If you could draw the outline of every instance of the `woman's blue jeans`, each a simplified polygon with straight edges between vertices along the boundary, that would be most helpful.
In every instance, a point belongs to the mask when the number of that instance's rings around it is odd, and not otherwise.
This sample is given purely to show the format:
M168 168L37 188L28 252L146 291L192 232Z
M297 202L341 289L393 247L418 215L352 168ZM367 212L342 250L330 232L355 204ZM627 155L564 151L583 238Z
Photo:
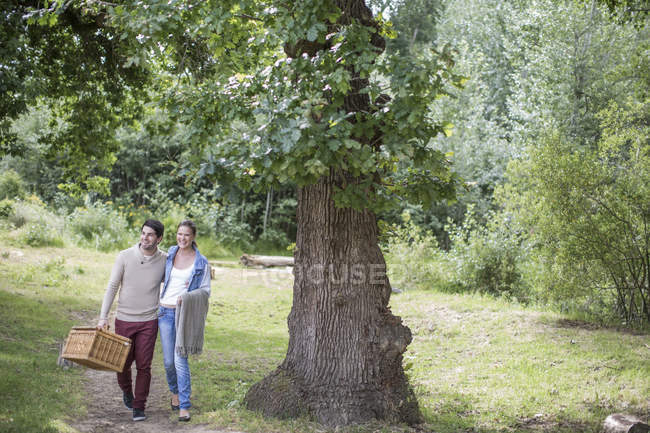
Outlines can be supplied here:
M175 347L176 332L175 323L175 309L160 306L158 316L158 327L162 345L164 366L166 373L166 377L170 391L174 394L179 394L180 409L189 409L191 406L190 400L191 390L191 376L187 357L182 357L175 353Z

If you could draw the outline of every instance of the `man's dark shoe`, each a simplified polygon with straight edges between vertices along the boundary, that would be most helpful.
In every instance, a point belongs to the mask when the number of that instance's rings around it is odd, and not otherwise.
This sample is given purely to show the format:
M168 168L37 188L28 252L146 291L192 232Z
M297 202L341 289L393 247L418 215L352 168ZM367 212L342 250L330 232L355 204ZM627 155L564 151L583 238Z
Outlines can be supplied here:
M143 409L134 408L133 411L133 421L142 421L146 419L146 416Z
M133 409L133 407L132 405L134 397L132 393L123 392L123 401L125 405L128 409Z

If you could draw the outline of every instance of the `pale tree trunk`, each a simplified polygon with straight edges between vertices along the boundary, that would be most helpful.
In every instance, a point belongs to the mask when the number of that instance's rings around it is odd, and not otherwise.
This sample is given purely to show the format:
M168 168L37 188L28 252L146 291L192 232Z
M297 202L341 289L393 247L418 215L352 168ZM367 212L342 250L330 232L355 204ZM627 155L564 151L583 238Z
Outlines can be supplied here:
M251 388L245 397L249 409L260 410L266 415L284 417L308 415L329 427L378 419L394 422L417 423L420 419L418 404L402 368L402 355L411 341L411 331L387 308L391 291L385 271L385 261L377 243L377 227L375 215L371 212L335 208L332 198L336 178L330 176L315 185L300 188L298 194L296 260L293 305L288 319L289 331L289 345L285 360L275 371Z
M267 195L265 211L263 222L263 233L265 233L267 228L267 223L268 223L270 219L272 206L273 188L271 186L267 192Z

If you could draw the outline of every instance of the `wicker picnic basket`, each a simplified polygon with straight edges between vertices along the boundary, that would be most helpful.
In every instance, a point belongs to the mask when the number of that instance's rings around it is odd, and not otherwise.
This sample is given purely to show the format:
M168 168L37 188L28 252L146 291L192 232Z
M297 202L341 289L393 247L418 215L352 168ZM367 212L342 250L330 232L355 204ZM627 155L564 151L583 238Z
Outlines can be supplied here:
M73 327L68 336L62 356L64 358L97 370L122 372L131 347L131 339L109 332L91 327Z

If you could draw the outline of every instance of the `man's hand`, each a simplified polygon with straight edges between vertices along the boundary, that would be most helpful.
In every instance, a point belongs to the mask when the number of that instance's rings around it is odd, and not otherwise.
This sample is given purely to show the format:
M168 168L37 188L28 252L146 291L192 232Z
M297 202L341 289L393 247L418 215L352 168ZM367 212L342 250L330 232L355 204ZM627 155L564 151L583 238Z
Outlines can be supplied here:
M97 329L108 330L109 328L108 323L106 319L100 319L96 327Z

